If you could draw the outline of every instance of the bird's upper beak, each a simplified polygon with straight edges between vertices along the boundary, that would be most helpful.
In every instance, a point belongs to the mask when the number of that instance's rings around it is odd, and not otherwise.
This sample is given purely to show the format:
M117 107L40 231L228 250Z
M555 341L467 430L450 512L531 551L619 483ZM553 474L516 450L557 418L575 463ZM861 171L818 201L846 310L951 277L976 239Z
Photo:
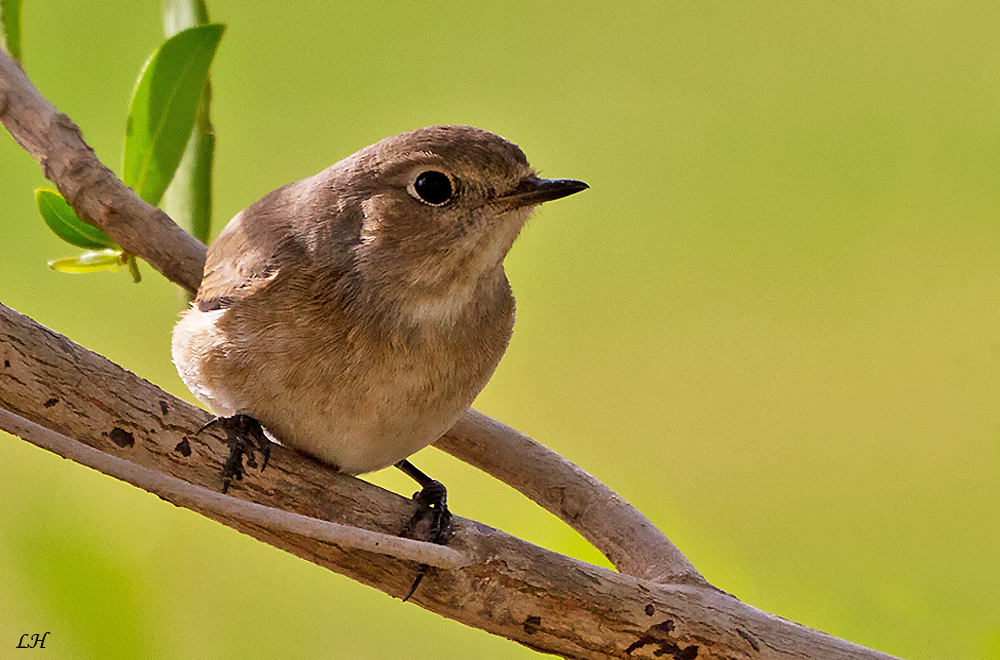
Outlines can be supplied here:
M523 180L517 187L509 193L493 200L493 204L498 205L510 210L536 205L564 197L589 188L587 184L581 181L568 179L543 179L533 176Z

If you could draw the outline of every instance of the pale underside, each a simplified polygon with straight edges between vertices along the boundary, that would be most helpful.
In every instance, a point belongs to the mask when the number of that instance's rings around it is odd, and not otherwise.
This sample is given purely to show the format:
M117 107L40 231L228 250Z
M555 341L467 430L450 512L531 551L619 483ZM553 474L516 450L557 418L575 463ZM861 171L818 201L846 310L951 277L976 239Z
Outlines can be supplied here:
M345 365L344 360L328 360L325 353L309 354L314 347L295 346L296 336L278 337L264 329L254 341L243 334L240 341L231 340L232 309L208 312L188 311L180 322L185 331L174 333L173 357L182 379L200 401L221 417L245 413L259 420L268 432L281 443L311 455L352 475L388 467L435 441L456 422L488 380L495 365L464 365L446 360L438 364L429 364L423 352L388 348L367 354L368 359ZM446 304L424 306L424 314L436 308L450 317ZM254 346L252 355L244 351L241 344Z

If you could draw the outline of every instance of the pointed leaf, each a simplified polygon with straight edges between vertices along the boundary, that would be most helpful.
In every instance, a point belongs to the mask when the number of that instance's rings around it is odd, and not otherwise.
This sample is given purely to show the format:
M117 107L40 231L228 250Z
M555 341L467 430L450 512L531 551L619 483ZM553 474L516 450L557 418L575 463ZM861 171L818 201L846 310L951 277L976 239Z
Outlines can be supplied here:
M21 18L22 0L0 0L0 44L16 61L21 62Z
M215 138L209 117L210 85L206 84L196 115L196 120L185 151L172 181L161 199L161 206L175 222L186 229L203 243L208 244L211 233L212 199L212 174Z
M53 270L68 273L88 273L106 270L118 271L122 265L122 250L108 249L94 252L87 252L78 256L48 261L48 266Z
M166 41L153 55L144 68L137 85L130 109L126 134L123 179L141 198L153 205L158 204L179 163L194 123L196 108L207 78L209 68L224 30L221 24L210 24L184 30Z
M53 190L40 188L35 190L36 204L44 220L51 230L63 240L78 247L94 249L117 247L115 243L101 230L79 219L75 212L58 192Z

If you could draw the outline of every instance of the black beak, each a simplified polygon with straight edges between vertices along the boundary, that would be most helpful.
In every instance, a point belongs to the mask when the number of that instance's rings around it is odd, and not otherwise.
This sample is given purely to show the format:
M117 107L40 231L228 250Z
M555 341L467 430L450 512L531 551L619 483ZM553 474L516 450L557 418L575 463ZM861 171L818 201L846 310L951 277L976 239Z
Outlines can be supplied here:
M566 179L541 179L534 176L522 181L520 185L508 194L496 199L494 203L510 209L522 208L565 197L589 188L587 184L581 181Z

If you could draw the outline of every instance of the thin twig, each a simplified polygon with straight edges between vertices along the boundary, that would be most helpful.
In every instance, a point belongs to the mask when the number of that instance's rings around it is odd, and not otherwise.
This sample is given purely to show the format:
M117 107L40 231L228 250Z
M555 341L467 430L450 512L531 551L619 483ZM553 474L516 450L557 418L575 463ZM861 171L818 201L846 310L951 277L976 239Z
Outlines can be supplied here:
M523 434L471 408L435 446L488 473L519 491L567 523L603 552L620 572L662 583L707 585L706 581L689 561L664 534L626 500L579 467Z

